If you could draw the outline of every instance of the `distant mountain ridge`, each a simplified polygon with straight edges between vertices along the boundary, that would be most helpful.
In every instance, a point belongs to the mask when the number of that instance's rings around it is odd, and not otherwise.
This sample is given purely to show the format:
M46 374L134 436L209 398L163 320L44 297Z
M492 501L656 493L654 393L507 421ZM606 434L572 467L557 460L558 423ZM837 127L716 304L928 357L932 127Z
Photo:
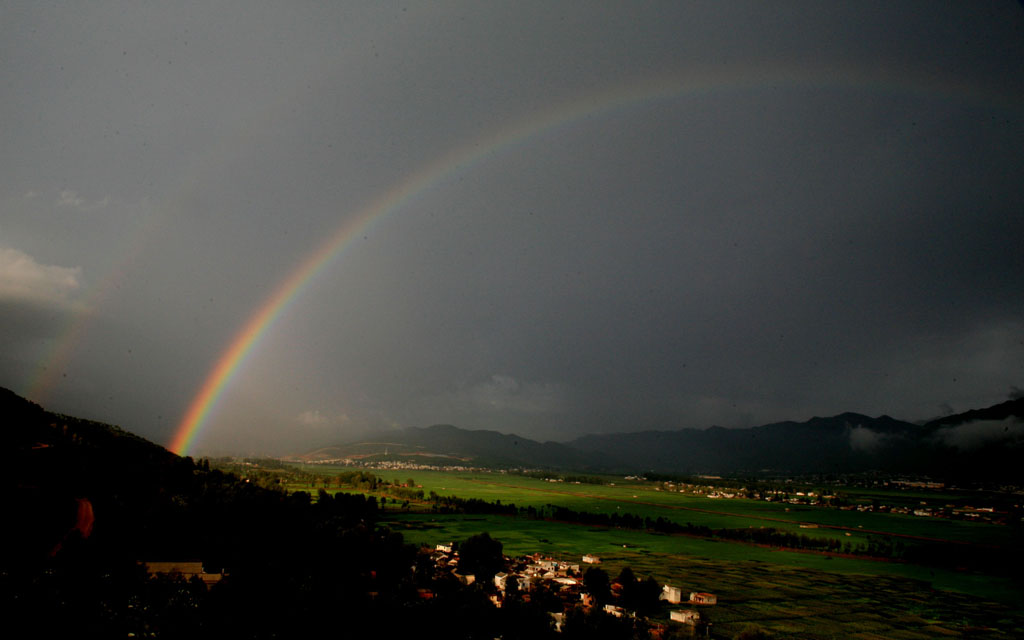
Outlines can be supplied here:
M1024 398L1017 398L982 409L975 409L960 413L931 420L924 425L926 429L933 431L943 427L960 425L971 422L982 421L999 421L1014 418L1024 420Z
M777 472L782 473L848 473L876 471L988 477L1024 477L1016 468L1024 450L1024 398L933 420L921 425L883 415L876 418L849 412L829 417L814 417L804 422L786 421L745 429L707 428L587 435L566 443L538 442L515 435L483 430L468 430L445 424L423 428L413 427L389 433L386 448L365 442L348 443L302 456L306 460L328 457L377 459L387 450L391 459L434 460L434 464L450 464L452 459L468 465L502 465L544 467L591 471L689 473Z
M381 442L358 441L324 448L296 457L308 461L347 458L355 459L380 458L386 454L392 459L398 458L430 464L502 465L524 465L575 468L588 468L600 465L605 460L602 455L593 455L560 443L550 441L542 443L513 434L505 434L488 430L469 430L443 424L426 427L411 427L382 435Z
M322 448L293 458L313 462L331 459L400 460L451 466L512 466L601 472L724 473L750 472L839 474L872 471L928 474L941 477L1024 480L1020 462L1024 457L1024 398L916 424L884 416L875 418L855 413L812 418L804 422L786 421L745 429L708 428L588 435L565 443L536 441L513 434L484 430L468 430L449 425L413 427L386 433L377 438ZM5 389L0 389L0 412L7 426L3 434L9 446L20 454L14 468L8 470L21 484L48 486L53 483L41 469L55 467L73 476L82 463L52 464L69 450L69 441L77 450L90 452L90 467L109 469L98 461L115 454L131 462L118 462L118 473L173 468L177 457L161 447L116 427L51 413ZM38 457L51 461L44 465L34 461Z
M570 445L588 451L616 451L619 461L638 470L668 472L711 473L771 471L813 473L862 471L879 466L881 452L873 445L881 438L894 443L904 439L915 440L920 427L885 416L875 418L853 413L845 413L832 417L815 417L805 422L786 421L745 429L729 429L714 427L703 430L655 431L637 433L588 436L572 441ZM904 446L892 452L904 457L909 453ZM865 439L858 439L856 433L873 434Z

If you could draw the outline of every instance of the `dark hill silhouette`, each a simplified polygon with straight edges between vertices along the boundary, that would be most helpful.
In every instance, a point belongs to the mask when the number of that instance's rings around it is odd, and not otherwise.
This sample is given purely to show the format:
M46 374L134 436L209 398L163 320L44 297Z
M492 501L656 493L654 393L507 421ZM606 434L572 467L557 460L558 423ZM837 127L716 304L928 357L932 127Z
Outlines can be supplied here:
M400 536L375 527L376 499L357 495L322 496L314 505L307 494L262 488L173 453L117 427L49 412L7 390L0 389L0 434L7 451L3 473L9 490L0 549L0 608L9 627L27 629L37 637L95 637L132 636L208 638L323 637L337 634L340 619L351 634L409 638L414 632L402 623L403 589L417 550L403 544ZM206 572L225 574L209 592L203 583L172 576L149 578L141 562L201 562ZM394 620L388 634L377 630L380 619Z
M385 449L394 457L445 464L497 465L557 468L588 471L692 473L849 473L877 471L986 479L1020 477L1015 461L1024 450L1020 431L1009 426L1024 415L1024 401L1016 400L984 409L973 410L920 425L886 416L874 417L849 412L829 417L814 417L804 422L786 421L745 429L722 428L667 430L587 435L565 443L541 443L515 435L443 425L389 432L384 443L355 442L327 449L336 457L384 453ZM950 430L975 427L980 421L1007 421L1005 437L983 433L988 438L979 446L967 446L975 441Z
M788 421L746 429L725 429L717 426L704 430L684 430L586 436L568 443L571 447L593 453L616 454L616 461L631 468L658 471L715 473L771 471L783 473L844 473L868 471L907 472L982 479L991 478L1021 478L1017 462L1024 453L1024 440L1019 429L1010 429L1011 425L1024 419L1024 401L1017 400L990 407L945 417L922 426L885 416L874 418L852 412L830 417L815 417L803 423ZM970 427L979 421L1004 421L1005 437L993 436L977 447L955 446L962 441L951 436L950 429Z
M875 418L853 413L845 413L831 417L815 417L803 423L787 421L745 429L729 429L714 427L704 430L650 431L641 433L588 436L572 441L568 445L591 452L617 452L617 460L636 469L667 472L714 473L769 471L795 473L830 473L860 471L879 467L882 460L898 455L907 470L916 466L916 461L905 459L911 452L899 443L913 441L921 428L886 416ZM888 445L885 450L879 445L882 440Z
M468 430L449 425L434 425L426 428L413 427L391 432L369 442L363 440L316 450L299 458L305 459L381 457L386 451L391 459L399 458L425 464L496 466L523 466L586 469L608 466L604 455L587 453L556 442L539 442L513 434L505 434L488 430Z
M926 423L923 427L928 431L934 431L940 428L962 425L967 423L979 421L1000 421L1012 418L1019 420L1024 420L1024 398L1016 398L987 408L970 410L962 413L938 418Z

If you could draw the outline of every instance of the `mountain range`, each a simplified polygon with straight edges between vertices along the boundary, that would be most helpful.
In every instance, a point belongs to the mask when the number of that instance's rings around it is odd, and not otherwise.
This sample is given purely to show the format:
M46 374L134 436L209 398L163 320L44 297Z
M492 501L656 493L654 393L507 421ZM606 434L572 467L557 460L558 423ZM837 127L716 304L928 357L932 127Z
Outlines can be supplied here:
M872 471L928 474L946 477L1012 478L1024 475L1017 468L1024 452L1024 399L1016 399L993 406L916 424L887 416L875 417L852 413L812 418L803 422L786 421L745 429L707 428L587 435L568 442L539 442L511 434L482 430L468 430L449 425L408 428L387 433L374 441L362 440L318 449L295 458L311 462L331 459L394 460L443 465L505 465L601 472L724 473L858 473Z
M800 422L786 421L745 429L705 428L588 435L566 442L539 442L513 434L440 425L393 430L376 437L318 449L290 458L308 462L345 459L372 461L390 460L441 466L496 466L557 469L586 472L706 474L739 473L792 474L838 474L871 472L910 473L950 478L1020 481L1024 478L1024 397L917 424L885 416L874 418L854 412ZM132 450L125 458L144 467L166 467L175 457L166 450L117 427L50 413L8 391L0 388L0 407L8 443L27 452L24 462L38 456L57 457L63 449L52 447L49 439L87 436L88 448L99 461L105 449ZM39 465L30 462L7 469L22 481L39 476ZM60 434L50 426L59 420L65 426Z

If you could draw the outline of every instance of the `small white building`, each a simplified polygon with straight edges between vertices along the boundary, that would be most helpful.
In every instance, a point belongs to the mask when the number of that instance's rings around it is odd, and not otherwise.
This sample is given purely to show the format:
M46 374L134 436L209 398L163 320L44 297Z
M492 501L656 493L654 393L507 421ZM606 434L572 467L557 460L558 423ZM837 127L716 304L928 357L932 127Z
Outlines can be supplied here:
M703 592L691 592L689 598L689 603L704 605L717 605L717 597L715 594Z
M679 604L682 600L682 595L681 588L668 585L664 585L662 590L661 599L673 604Z
M554 627L556 632L561 633L564 624L565 618L565 614L561 613L549 612L549 614L554 621Z
M453 547L453 543L451 542L445 543L437 544L435 550L445 553L452 553Z
M685 610L674 610L670 612L670 620L690 625L695 625L699 622L700 614L695 610L687 609Z
M588 564L601 564L601 558L595 555L590 554L582 555L582 562Z
M624 609L620 606L609 604L604 604L603 610L607 613L616 617L622 617L624 614Z

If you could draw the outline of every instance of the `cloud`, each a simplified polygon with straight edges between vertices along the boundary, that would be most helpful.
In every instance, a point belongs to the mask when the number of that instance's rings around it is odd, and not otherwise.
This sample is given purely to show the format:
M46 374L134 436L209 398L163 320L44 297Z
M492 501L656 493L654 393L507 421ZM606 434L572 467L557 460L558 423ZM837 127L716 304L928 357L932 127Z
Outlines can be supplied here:
M886 435L861 426L858 426L850 430L850 446L852 450L860 452L872 452L883 446L889 438Z
M324 415L320 410L311 409L301 412L296 418L297 422L303 426L313 428L321 428L329 426L343 426L351 423L351 419L347 414L343 413L333 416Z
M1024 444L1024 423L1018 418L1009 417L1003 420L986 420L970 422L960 425L940 429L933 434L932 438L944 445L967 451L993 445L1017 445Z
M83 197L79 195L73 190L60 190L57 202L57 206L73 208L85 211L90 211L104 208L110 204L110 197L105 197L100 200L90 203Z
M562 394L556 385L526 382L524 383L511 376L503 374L494 374L490 378L459 389L454 394L455 403L474 410L501 411L534 414L545 413L559 410L563 403Z
M296 418L301 425L309 427L317 427L325 425L328 421L328 420L319 410L305 410Z
M0 248L0 300L26 301L30 302L55 304L59 306L70 305L73 295L80 287L82 267L66 267L41 264L24 252L9 248Z
M85 204L85 200L79 196L72 190L61 190L57 203L59 206L72 207L80 207Z
M307 410L298 415L299 424L308 427L316 427L327 424L327 419L323 414L313 410Z

